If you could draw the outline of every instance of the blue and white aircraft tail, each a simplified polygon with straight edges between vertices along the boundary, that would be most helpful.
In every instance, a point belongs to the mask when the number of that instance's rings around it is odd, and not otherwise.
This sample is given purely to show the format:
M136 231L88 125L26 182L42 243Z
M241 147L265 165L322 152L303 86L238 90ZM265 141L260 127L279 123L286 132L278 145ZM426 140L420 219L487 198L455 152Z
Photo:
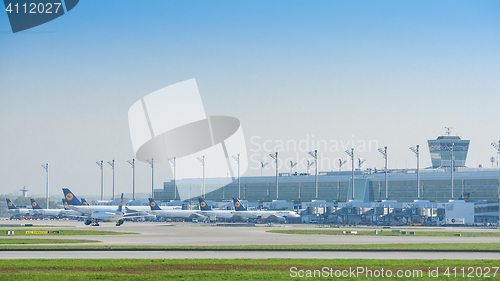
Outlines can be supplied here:
M35 200L36 199L30 199L32 208L35 210L39 210L42 209L39 205Z
M199 198L199 202L200 210L203 211L211 211L212 209L210 205L209 207L205 200L201 197Z
M85 205L67 188L62 188L64 194L67 201L68 205L76 205L74 206Z
M152 211L155 211L162 210L157 204L154 199L150 198L148 198L150 207Z
M9 210L14 210L19 208L17 207L16 206L11 200L7 198L6 201L7 201L7 205Z
M236 211L247 211L247 207L246 209L237 198L233 198L234 206Z

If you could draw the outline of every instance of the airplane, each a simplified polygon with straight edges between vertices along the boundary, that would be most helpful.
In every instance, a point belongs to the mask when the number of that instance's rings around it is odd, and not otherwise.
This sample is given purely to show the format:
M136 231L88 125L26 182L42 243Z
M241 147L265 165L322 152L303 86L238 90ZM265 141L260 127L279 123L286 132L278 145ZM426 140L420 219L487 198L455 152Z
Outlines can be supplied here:
M6 199L8 208L7 211L12 214L30 215L33 211L32 209L22 208L18 208L10 199Z
M98 210L107 211L112 211L116 210L116 206L100 206L86 205L79 200L68 188L62 188L63 192L67 201L68 207L69 208L76 211L86 215L91 215L94 211Z
M86 206L90 205L86 200L85 198L81 198L81 203L82 201L83 205L87 205Z
M235 211L227 210L214 210L209 206L208 206L205 201L201 196L199 199L199 204L202 216L203 215L209 217L213 217L213 216L217 217L221 217L227 219L233 218L234 217L236 213Z
M93 211L90 217L85 219L84 224L86 225L99 226L99 222L116 222L116 226L119 226L123 224L123 219L122 219L125 214L122 210L123 198L123 193L122 193L119 205L116 211L108 210L97 210Z
M282 221L288 219L299 218L300 215L293 211L264 211L260 210L252 211L248 211L241 203L237 198L233 198L234 205L236 212L237 210L237 215L249 219L259 219L259 218L267 220L276 219Z
M30 199L32 208L33 208L33 214L37 215L41 215L48 216L57 217L62 215L66 212L65 211L64 209L42 209L35 200L36 199Z
M160 208L157 204L154 199L150 198L147 199L149 199L150 207L152 214L162 217L171 218L178 218L187 219L200 218L204 219L206 217L202 215L200 215L198 210L184 210L174 209L164 210Z

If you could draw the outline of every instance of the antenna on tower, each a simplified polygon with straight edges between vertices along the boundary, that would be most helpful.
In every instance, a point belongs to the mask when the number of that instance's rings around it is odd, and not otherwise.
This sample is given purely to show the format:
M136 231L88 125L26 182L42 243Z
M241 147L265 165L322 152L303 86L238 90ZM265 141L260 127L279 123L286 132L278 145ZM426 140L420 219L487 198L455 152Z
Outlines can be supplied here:
M447 136L450 136L451 133L451 129L453 129L453 127L446 127L444 128L448 131L445 132Z
M30 191L26 189L26 186L24 186L22 190L21 188L20 190L22 193L22 197L26 198L27 196L27 192Z

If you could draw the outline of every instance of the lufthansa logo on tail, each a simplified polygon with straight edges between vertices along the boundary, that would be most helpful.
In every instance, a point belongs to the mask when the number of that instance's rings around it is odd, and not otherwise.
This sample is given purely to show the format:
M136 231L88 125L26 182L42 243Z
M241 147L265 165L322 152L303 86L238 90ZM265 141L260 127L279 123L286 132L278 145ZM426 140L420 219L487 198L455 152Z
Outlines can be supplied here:
M156 203L155 202L151 202L150 206L153 207L157 206L156 205Z
M35 203L34 201L32 204L33 207L36 207L37 205L36 201Z
M69 204L66 202L64 202L64 206L67 206Z
M235 207L240 207L241 206L240 202L236 202L235 205Z
M206 203L205 202L201 202L200 206L203 207L207 206L206 205Z
M14 203L10 202L8 204L9 207L13 206L13 204Z
M83 204L86 205L88 205L88 202L84 202Z
M73 195L70 193L69 192L66 196L66 198L69 202L70 201L73 199Z

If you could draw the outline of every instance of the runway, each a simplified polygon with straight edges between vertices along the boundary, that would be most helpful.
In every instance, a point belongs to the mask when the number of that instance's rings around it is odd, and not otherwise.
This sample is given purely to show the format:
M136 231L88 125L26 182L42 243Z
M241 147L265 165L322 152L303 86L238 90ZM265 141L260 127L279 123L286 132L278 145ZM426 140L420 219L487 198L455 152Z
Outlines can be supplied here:
M121 227L117 227L112 223L103 223L98 227L85 226L81 221L43 221L23 222L37 225L70 226L62 229L87 230L100 230L141 233L132 235L69 235L56 237L62 239L78 239L97 240L102 242L96 243L85 243L85 245L94 245L156 246L208 246L231 245L311 245L334 244L387 244L410 243L500 243L500 237L434 237L412 236L367 236L345 235L304 235L269 233L268 230L289 229L317 228L317 225L307 225L243 226L238 227L188 223L126 222ZM91 252L85 251L63 252L20 252L11 252L7 255L1 255L0 259L23 258L152 258L170 259L175 258L318 258L326 259L345 258L400 259L500 259L500 253L468 252L377 252L369 251L363 252L333 251L329 252L313 251L308 252L272 251L201 251L197 252L171 251L133 251L129 253L121 251ZM462 228L423 228L415 227L414 231L464 231L472 233L479 231L485 232L489 231L498 232L498 229ZM38 236L35 238L54 238L54 236ZM2 239L19 238L2 236ZM77 244L57 244L74 246ZM19 232L26 228L17 228ZM20 222L12 220L12 224ZM51 231L58 227L50 227Z

